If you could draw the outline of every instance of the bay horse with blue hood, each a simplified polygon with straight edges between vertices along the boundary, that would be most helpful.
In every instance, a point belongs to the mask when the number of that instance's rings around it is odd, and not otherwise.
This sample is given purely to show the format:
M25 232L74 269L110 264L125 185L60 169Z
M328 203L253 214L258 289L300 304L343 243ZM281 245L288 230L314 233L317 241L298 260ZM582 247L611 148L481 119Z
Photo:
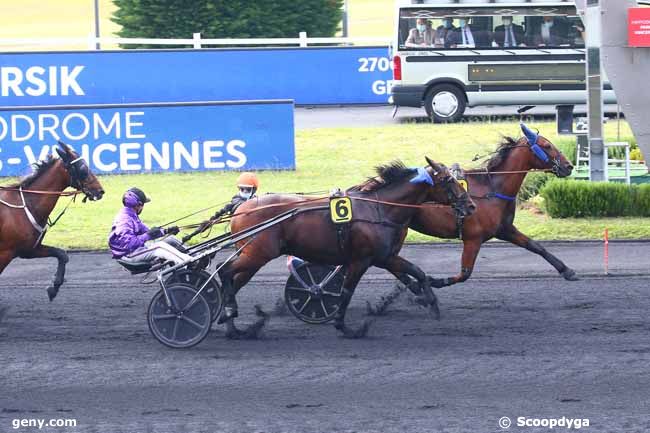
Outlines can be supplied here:
M522 123L521 128L523 136L517 140L507 137L483 169L469 170L465 172L469 193L477 205L476 212L472 215L465 218L458 218L456 214L443 207L424 207L418 210L410 221L409 228L424 234L436 237L449 239L460 238L463 243L460 273L452 277L432 280L433 287L442 287L466 281L471 276L477 256L482 244L488 240L494 238L510 242L541 256L547 261L567 280L573 281L578 279L574 270L548 251L540 244L519 231L514 224L516 208L516 197L528 172L532 170L542 170L549 171L561 178L571 175L573 166L552 142L530 129ZM409 284L409 277L397 275L404 283ZM406 229L401 236L406 237Z
M376 266L393 272L408 274L417 280L422 294L434 314L438 312L436 300L431 288L429 279L421 269L398 255L403 241L401 233L424 202L434 202L454 206L456 212L466 216L471 215L475 206L471 199L447 168L427 158L428 166L421 168L407 168L399 161L376 169L384 182L367 191L347 191L352 204L352 218L342 239L330 215L327 198L306 200L304 196L277 194L270 194L248 201L239 207L231 222L231 232L235 234L295 208L320 208L300 213L259 233L242 251L241 255L224 265L219 273L225 296L225 307L219 322L227 322L229 338L241 335L234 325L234 319L237 315L236 294L264 264L281 255L292 255L312 262L333 265L345 265L346 269L340 305L335 317L335 326L346 337L355 338L364 336L368 328L368 322L358 330L349 329L345 323L345 314L358 282L370 266Z

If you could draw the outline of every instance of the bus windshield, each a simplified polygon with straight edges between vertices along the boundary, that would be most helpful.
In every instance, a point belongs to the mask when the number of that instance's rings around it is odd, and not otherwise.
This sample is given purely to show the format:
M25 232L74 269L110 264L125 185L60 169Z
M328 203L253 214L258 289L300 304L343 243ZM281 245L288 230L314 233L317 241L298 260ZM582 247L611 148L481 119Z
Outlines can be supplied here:
M398 42L400 49L410 50L425 49L492 49L535 48L584 48L584 27L573 6L564 6L545 8L525 7L497 7L465 9L459 8L404 8L400 10Z

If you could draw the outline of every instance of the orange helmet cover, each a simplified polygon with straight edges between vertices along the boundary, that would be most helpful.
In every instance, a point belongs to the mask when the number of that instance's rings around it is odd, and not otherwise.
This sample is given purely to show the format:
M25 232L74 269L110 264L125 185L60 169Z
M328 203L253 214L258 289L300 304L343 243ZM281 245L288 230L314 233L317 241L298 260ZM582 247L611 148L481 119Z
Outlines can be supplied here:
M259 188L259 181L257 177L254 173L250 172L244 172L237 178L237 186L250 187Z

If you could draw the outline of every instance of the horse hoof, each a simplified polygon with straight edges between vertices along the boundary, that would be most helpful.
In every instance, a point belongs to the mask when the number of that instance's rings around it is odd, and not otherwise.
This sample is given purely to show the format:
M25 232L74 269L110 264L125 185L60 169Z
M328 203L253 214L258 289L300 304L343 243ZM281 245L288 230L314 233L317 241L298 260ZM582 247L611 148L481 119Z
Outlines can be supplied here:
M372 320L364 320L364 321L361 327L355 330L346 326L344 322L335 323L335 328L343 333L342 337L344 338L355 339L366 338L371 325L375 322Z
M238 317L238 312L237 308L229 307L225 307L217 322L218 324L222 324L232 319L234 319Z
M415 296L415 302L419 305L425 307L429 306L430 304L429 298L428 300L427 297L421 295L419 296Z
M441 314L437 302L430 304L429 309L430 312L432 316L435 320L440 320L441 318Z
M580 279L577 275L575 271L573 269L567 268L562 274L565 280L570 281L577 281Z
M414 295L419 296L422 294L422 289L420 286L418 281L414 280L413 280L406 286Z
M58 293L58 288L56 288L52 286L51 286L47 288L47 292L48 296L50 302L54 300Z
M226 338L230 340L241 340L244 334L243 332L235 328L234 329L228 330L225 335Z

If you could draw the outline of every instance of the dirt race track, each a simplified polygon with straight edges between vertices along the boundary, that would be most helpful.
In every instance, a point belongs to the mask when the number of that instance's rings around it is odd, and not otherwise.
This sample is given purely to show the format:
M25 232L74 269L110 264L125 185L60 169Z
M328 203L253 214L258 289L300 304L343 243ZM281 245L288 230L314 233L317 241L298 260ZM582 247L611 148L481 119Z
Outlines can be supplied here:
M512 247L494 245L483 250L473 279L463 285L437 290L443 319L436 322L404 293L389 309L387 315L377 318L366 340L340 339L331 325L312 326L286 315L273 315L260 341L227 341L218 326L199 347L181 351L164 348L149 335L144 314L155 287L142 285L103 253L72 254L66 283L52 304L43 290L54 271L54 261L15 261L0 278L0 307L8 308L0 320L0 432L39 430L12 428L13 419L77 419L77 428L44 428L40 431L87 432L499 432L499 418L509 416L514 424L507 431L550 431L546 428L517 427L517 417L590 419L586 432L648 432L650 423L650 243L611 244L610 278L602 276L602 245L595 243L546 245L584 277L580 282L566 282L538 257ZM252 323L255 302L272 311L288 275L282 258L265 268L240 295L241 324ZM406 246L405 256L437 276L457 272L459 246ZM359 286L349 314L351 324L359 324L366 314L365 301L375 302L394 288L394 282L386 272L374 269Z

